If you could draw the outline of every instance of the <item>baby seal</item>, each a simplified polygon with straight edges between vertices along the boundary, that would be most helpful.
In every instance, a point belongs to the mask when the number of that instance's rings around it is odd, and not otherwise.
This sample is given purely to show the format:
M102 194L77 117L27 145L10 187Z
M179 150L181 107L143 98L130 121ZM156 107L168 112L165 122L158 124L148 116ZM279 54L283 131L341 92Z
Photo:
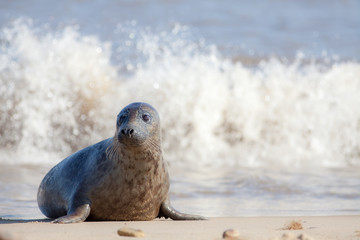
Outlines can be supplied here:
M55 223L72 223L81 222L87 219L94 220L122 220L126 221L137 220L151 220L157 217L163 217L178 220L202 220L207 219L201 216L180 213L171 206L169 198L169 175L162 155L160 121L158 113L151 105L144 103L132 103L121 110L117 117L115 136L83 149L66 158L50 170L40 184L37 196L38 205L43 214L50 218L53 218Z

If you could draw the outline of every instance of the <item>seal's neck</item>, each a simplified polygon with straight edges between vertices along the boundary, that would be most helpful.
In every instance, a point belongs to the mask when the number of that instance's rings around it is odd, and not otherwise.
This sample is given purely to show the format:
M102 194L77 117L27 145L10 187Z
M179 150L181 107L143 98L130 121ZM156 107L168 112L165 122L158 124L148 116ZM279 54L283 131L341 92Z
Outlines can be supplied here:
M118 163L124 165L132 165L136 164L137 166L142 165L146 166L147 165L153 164L156 162L162 162L162 150L160 145L152 141L148 141L140 145L136 146L129 146L119 142L115 137L112 144L108 148L106 152L109 158Z

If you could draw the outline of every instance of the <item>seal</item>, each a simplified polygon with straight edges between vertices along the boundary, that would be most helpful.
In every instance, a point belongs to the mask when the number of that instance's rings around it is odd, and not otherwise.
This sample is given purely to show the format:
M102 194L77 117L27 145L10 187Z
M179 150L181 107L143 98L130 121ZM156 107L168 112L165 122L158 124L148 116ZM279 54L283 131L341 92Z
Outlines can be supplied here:
M152 220L158 217L170 218L174 220L205 220L202 216L180 213L171 206L169 196L169 190L170 182L166 164L163 159L161 143L160 119L156 110L150 104L137 102L128 105L117 115L116 131L114 136L76 152L63 160L55 166L46 174L39 187L37 197L38 206L43 214L53 219L55 223L74 223L89 220L106 220L119 221Z

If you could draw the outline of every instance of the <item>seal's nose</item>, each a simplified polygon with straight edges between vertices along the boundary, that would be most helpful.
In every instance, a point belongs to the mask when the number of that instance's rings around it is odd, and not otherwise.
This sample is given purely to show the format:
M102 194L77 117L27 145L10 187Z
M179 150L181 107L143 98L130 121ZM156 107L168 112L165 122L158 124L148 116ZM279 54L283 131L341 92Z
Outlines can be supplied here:
M134 129L130 128L126 128L121 130L121 134L126 136L131 137L134 133L135 132Z
M148 135L147 134L144 130L140 128L140 130L137 126L128 124L130 125L121 126L119 130L118 129L118 133L117 137L119 141L120 142L124 144L131 145L138 145L142 143L146 140Z

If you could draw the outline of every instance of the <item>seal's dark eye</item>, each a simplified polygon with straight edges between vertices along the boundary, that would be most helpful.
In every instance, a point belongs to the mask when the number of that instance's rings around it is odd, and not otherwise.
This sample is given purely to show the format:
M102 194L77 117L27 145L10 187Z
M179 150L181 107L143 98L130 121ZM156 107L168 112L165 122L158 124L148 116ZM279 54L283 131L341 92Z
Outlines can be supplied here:
M147 123L151 120L151 118L149 114L143 114L142 116L142 120Z
M118 124L121 124L123 121L124 123L124 121L126 117L123 115L119 117Z

